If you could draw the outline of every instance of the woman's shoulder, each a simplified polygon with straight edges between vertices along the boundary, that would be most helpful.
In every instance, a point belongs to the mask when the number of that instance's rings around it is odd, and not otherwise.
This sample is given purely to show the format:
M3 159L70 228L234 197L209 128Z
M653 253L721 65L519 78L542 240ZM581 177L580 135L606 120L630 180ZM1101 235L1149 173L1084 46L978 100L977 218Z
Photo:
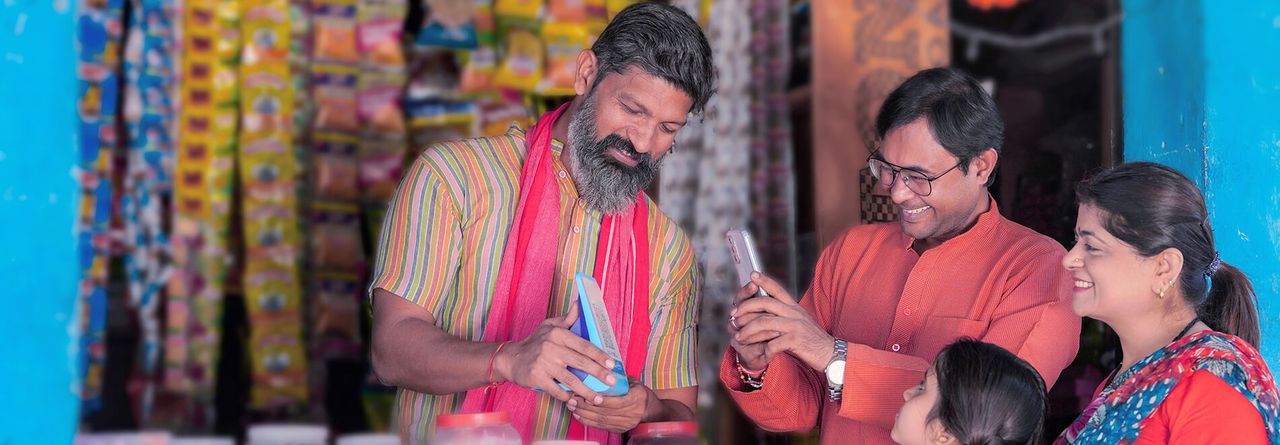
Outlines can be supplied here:
M1189 335L1174 344L1174 349L1178 357L1197 359L1222 359L1245 364L1252 364L1265 363L1256 347L1239 337L1226 333L1210 329L1206 329Z
M1162 402L1140 434L1138 443L1147 443L1148 438L1154 443L1224 443L1220 440L1229 436L1232 443L1268 443L1266 426L1260 412L1248 398L1212 371L1202 369L1195 372L1178 382Z

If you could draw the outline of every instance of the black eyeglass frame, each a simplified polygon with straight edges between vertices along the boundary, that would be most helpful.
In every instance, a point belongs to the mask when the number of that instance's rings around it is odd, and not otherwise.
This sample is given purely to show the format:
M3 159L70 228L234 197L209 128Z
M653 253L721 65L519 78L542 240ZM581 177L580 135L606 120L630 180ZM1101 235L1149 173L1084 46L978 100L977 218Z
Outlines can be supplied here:
M919 191L912 187L910 182L905 183L908 189L920 196L929 196L932 192L932 183L954 170L964 163L962 160L950 168L934 176L930 176L916 169L903 167L890 163L879 156L878 150L870 154L866 161L873 177L876 178L877 182L886 185L890 190L902 171L906 171L920 175L924 181L924 185L929 188L924 192ZM872 167L872 161L888 166L892 173L888 182L881 179L877 168Z

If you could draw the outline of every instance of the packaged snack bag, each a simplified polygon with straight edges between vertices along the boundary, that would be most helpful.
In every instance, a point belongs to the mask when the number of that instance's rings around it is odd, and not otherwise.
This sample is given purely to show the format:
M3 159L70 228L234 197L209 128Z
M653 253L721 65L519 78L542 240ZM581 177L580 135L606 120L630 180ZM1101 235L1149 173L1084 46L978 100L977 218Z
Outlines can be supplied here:
M570 96L574 94L573 85L577 69L577 59L582 50L587 48L588 32L582 24L574 23L548 22L543 26L542 35L546 45L546 76L542 81L539 87L540 94L554 96Z
M514 27L508 34L507 39L506 54L495 78L495 82L497 86L515 89L528 92L536 92L537 86L543 75L544 48L540 39L530 31Z
M357 50L356 23L357 11L355 0L314 0L313 7L313 20L312 24L314 36L313 45L314 57L317 61L353 64L359 62L359 54Z
M417 39L418 45L467 49L476 48L478 40L475 20L476 16L474 0L426 0L426 9L428 13L428 19Z

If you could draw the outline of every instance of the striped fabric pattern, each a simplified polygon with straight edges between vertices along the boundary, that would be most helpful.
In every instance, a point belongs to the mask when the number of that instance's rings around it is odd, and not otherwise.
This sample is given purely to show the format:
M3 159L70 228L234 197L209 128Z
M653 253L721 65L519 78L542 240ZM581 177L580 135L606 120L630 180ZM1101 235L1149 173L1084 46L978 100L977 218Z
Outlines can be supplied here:
M443 330L461 338L475 340L482 338L494 287L518 196L518 187L524 156L524 132L514 126L503 136L440 143L428 149L411 165L389 205L381 233L371 289L382 288L430 310ZM698 292L700 279L690 242L678 226L650 202L651 286L649 312L653 328L642 382L654 390L696 386ZM553 167L561 195L559 250L548 317L565 314L575 300L573 274L593 271L602 214L585 206L558 155L563 145L555 142ZM435 415L457 411L462 406L461 394L436 396L400 389L393 416L401 433L421 443L431 434ZM571 415L561 403L545 395L540 398L534 438L564 439Z

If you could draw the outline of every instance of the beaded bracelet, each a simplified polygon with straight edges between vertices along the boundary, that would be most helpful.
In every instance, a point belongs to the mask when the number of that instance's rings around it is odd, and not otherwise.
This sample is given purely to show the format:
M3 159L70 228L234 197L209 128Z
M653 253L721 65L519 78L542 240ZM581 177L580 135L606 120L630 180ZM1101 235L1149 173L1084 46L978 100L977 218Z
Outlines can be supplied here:
M763 380L767 367L757 371L752 371L745 368L740 362L740 358L735 355L735 363L739 376L741 382L753 389L761 389L763 386Z

